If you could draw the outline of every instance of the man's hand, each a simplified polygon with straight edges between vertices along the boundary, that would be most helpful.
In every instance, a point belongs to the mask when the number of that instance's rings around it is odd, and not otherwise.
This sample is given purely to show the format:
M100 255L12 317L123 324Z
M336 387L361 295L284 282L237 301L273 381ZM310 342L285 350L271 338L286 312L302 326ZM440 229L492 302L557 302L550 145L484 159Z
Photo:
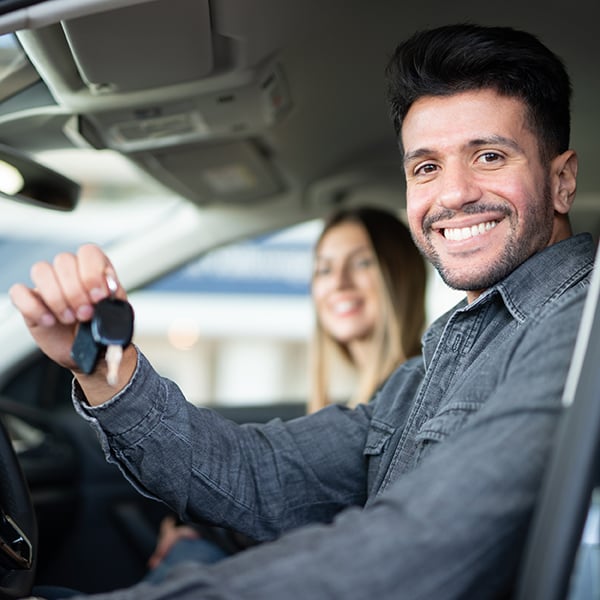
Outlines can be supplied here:
M106 370L104 364L88 377L80 372L70 355L78 324L91 319L94 311L94 304L114 293L115 297L126 300L126 293L118 283L114 268L109 259L97 245L88 244L79 248L76 254L62 253L56 256L52 264L45 262L34 263L31 269L31 277L34 287L30 288L22 284L14 284L9 291L12 302L21 313L28 328L36 343L45 354L60 365L72 371L79 381L90 404L100 404L111 397L128 383L136 364L137 355L132 346L126 349L121 366L117 386L112 388L106 384ZM116 284L115 290L110 290L107 278L113 279Z

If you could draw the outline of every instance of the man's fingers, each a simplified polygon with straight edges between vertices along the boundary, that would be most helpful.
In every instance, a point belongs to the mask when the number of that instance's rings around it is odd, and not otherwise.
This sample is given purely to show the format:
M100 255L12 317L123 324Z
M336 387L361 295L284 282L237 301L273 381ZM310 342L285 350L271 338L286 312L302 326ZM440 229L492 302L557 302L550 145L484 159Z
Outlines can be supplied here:
M71 305L69 298L67 298L59 281L57 272L53 266L43 261L33 264L30 275L40 299L48 308L59 322L66 325L73 324L76 320L74 306ZM66 264L68 261L66 258L61 261Z
M96 302L110 295L114 295L122 299L126 299L126 293L120 285L114 268L107 256L102 251L99 247L93 244L87 244L80 247L77 253L77 257L79 272L79 276L90 296L92 302Z
M20 283L12 285L9 291L9 296L13 304L19 311L22 315L28 327L38 326L47 327L52 326L57 322L52 312L41 299L37 292Z
M61 253L55 257L53 264L56 279L62 291L62 294L68 307L65 311L63 323L71 323L77 320L82 321L89 320L93 314L92 301L89 293L79 275L80 270L78 264L77 257L70 253Z
M31 270L31 278L42 302L61 324L70 325L76 322L89 320L93 314L93 305L113 292L108 285L113 281L119 296L125 298L125 293L118 284L114 270L109 260L97 245L88 244L81 247L76 254L66 252L58 254L54 259L52 264L42 261L34 264Z
M60 365L73 370L77 368L70 354L78 322L87 321L93 317L95 303L111 294L107 280L107 273L111 273L116 283L116 276L110 261L99 247L90 244L83 247L76 253L62 253L57 255L52 263L41 261L31 267L31 279L34 285L30 287L21 283L13 285L9 291L12 302L22 315L33 338L43 352ZM125 299L126 293L117 283L116 294Z

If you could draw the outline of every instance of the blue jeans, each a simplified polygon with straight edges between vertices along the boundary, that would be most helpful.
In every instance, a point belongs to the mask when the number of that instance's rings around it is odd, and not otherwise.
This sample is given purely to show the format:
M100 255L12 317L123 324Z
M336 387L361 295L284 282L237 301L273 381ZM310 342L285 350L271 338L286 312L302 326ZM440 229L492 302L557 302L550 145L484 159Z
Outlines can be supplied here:
M144 581L155 583L162 582L172 568L184 562L194 562L206 564L214 563L228 556L228 553L215 543L206 539L199 538L197 539L181 539L170 550L161 563L144 577Z

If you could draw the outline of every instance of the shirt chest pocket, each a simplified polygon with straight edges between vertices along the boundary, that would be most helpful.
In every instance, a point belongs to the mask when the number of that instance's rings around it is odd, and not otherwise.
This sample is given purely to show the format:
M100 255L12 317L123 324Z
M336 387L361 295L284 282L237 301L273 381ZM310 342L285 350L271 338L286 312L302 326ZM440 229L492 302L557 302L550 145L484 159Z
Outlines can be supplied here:
M390 425L382 421L372 419L363 452L368 464L368 484L369 490L371 489L381 465L382 458L390 445L390 441L396 429Z
M481 408L482 404L478 402L456 402L446 406L438 413L433 417L424 422L416 435L415 440L418 450L418 457L421 458L426 451L437 443L442 442L449 437L462 429L468 420Z

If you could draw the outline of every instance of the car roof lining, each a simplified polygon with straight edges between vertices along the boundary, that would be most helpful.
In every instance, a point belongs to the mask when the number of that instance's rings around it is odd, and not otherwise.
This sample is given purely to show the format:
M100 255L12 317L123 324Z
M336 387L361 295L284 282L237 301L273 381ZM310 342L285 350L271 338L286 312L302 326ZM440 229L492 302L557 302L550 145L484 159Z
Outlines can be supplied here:
M196 204L234 203L232 196L208 193L200 177L190 180L189 170L179 171L177 165L208 161L210 149L228 141L233 149L253 147L252 160L263 165L266 171L289 199L333 205L358 182L362 191L365 168L354 157L371 154L383 161L373 172L387 174L382 182L370 182L381 190L389 182L388 196L404 197L402 173L391 174L388 165L401 170L399 156L385 101L384 64L396 41L423 25L422 13L392 2L374 5L357 0L302 1L260 0L241 3L237 0L173 0L120 0L49 0L27 8L16 28L17 13L0 15L0 31L31 27L16 33L56 102L0 116L3 128L21 151L36 142L16 133L25 130L27 121L55 128L68 124L67 128L45 132L55 140L95 147L115 147L114 132L149 132L116 148L139 165L162 163L158 179ZM600 80L586 71L594 62L595 42L583 33L591 22L583 11L571 15L570 25L556 33L551 7L547 7L548 20L540 21L534 6L524 5L512 14L513 25L530 29L552 44L573 71L574 95L573 141L580 154L580 182L573 217L585 224L596 207L583 207L581 199L600 188L600 171L593 166L597 136L577 115L594 116ZM427 24L461 20L497 23L497 15L484 5L465 2L457 4L439 3ZM266 73L277 69L288 107L274 118L260 116L260 105L268 95L259 93ZM185 39L180 45L160 43L157 32L173 41L182 22L169 17L176 7L198 15L197 26L181 29ZM145 52L133 52L127 68L136 74L130 79L118 63L119 50L127 46L156 49L146 60ZM93 50L105 40L116 83L104 81L109 75L98 61L106 58ZM212 54L195 63L190 49L197 48L197 37L207 34L212 42L203 47ZM237 107L227 114L225 102L215 111L215 97L236 97ZM105 33L114 17L118 17L114 52ZM235 202L252 206L259 194L237 194ZM151 81L152 73L169 74L170 80ZM211 134L202 138L200 114ZM188 121L192 127L178 137L178 128ZM137 124L141 114L159 117ZM164 160L170 147L178 159ZM574 217L582 206L585 218ZM56 114L65 114L62 125Z

